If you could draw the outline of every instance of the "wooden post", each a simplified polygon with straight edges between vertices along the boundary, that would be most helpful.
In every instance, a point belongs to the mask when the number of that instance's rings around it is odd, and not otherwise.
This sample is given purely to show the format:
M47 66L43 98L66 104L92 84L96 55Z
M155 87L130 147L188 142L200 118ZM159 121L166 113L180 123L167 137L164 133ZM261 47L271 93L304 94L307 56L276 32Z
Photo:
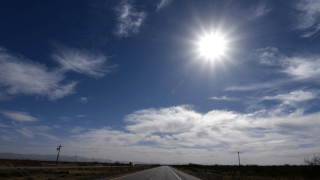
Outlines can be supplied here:
M240 171L240 158L239 153L241 152L238 152L239 165L239 173Z
M58 161L60 150L62 146L60 144L59 147L57 149L58 153L56 163L57 166L58 162Z

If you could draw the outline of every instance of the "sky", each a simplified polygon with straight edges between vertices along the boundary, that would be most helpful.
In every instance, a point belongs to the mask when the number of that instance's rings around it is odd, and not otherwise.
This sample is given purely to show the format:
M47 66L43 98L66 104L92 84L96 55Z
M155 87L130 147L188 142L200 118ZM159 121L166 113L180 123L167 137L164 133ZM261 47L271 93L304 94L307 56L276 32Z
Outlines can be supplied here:
M203 0L199 1L185 0L83 0L27 1L11 0L0 2L0 140L1 152L56 154L56 147L61 144L61 155L79 156L126 161L155 162L164 163L237 164L239 151L242 164L274 165L293 164L302 165L304 158L320 152L320 51L320 0L241 0ZM223 46L223 51L213 58L205 55L201 49L201 42L214 34L224 41L220 45L207 47L210 52Z

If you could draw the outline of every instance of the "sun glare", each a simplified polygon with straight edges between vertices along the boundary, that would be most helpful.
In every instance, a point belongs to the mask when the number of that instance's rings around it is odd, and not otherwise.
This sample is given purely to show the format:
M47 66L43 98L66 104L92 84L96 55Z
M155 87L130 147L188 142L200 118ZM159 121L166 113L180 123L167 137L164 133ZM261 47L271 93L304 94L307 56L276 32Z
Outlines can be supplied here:
M204 56L205 58L213 60L214 59L218 58L223 55L226 47L225 46L225 41L223 37L218 34L211 34L202 38L199 43L199 50L201 54L201 56Z

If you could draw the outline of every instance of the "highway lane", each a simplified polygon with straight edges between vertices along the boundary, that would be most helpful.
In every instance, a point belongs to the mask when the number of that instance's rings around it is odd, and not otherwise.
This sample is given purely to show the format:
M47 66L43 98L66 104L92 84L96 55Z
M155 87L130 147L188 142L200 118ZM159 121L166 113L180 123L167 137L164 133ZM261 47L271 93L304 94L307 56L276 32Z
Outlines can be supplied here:
M116 177L110 178L111 177L105 178L100 178L95 180L200 180L200 179L182 172L170 167L166 166L162 166L160 167L159 167L142 171L134 173Z

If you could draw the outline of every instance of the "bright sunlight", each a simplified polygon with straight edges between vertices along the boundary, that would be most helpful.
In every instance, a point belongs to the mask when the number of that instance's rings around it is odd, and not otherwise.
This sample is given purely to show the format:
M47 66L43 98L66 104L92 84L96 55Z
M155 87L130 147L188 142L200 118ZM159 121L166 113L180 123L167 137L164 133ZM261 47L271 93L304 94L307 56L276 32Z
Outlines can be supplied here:
M214 59L219 58L222 54L223 56L226 47L225 46L226 43L225 42L224 38L218 34L209 34L202 38L201 39L199 43L199 50L202 56L206 57L205 58L213 60Z

